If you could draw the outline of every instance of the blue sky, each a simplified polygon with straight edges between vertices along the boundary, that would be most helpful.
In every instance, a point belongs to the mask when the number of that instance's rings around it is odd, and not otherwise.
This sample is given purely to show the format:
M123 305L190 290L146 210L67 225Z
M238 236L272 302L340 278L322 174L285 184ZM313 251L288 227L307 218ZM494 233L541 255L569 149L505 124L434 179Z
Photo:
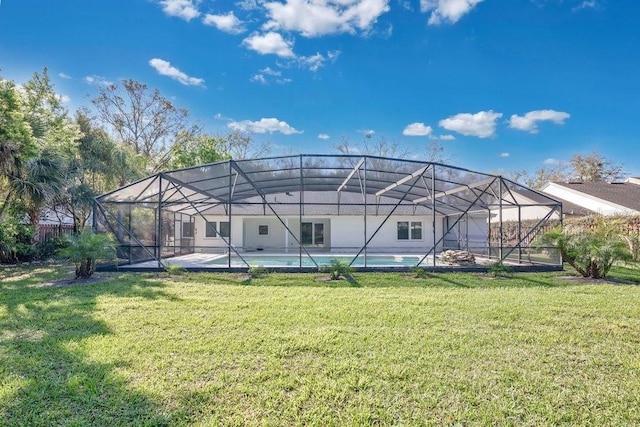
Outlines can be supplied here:
M253 131L257 141L272 141L275 155L288 152L329 153L345 137L355 146L369 134L374 141L381 137L407 148L419 159L431 141L438 140L453 164L481 171L533 170L568 160L572 154L596 151L623 165L628 173L640 176L640 2L633 0L305 0L115 0L97 3L78 0L1 0L0 9L0 74L21 83L45 65L70 112L87 103L99 85L129 77L146 83L188 110L211 133L226 133L233 129Z

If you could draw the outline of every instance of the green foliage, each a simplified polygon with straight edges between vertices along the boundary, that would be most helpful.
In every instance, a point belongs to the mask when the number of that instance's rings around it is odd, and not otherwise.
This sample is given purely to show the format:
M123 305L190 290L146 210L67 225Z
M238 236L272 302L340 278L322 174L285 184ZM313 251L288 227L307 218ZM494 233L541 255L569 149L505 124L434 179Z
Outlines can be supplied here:
M33 245L31 244L35 231L33 227L17 222L14 217L9 217L0 223L0 263L7 263L28 262L33 260L36 255L36 251Z
M60 256L74 263L76 278L88 278L95 272L96 262L100 260L107 260L111 261L116 259L116 246L114 237L109 234L95 234L87 228L80 233L67 236L69 245L59 251Z
M428 278L432 277L432 274L426 271L423 267L417 266L413 266L411 267L410 268L410 272L413 273L415 278L419 278L421 279Z
M338 280L342 277L348 280L353 279L353 268L347 263L337 258L331 258L329 265L323 268L324 271L328 272L331 280Z
M199 165L212 163L229 159L230 155L226 151L226 142L224 137L220 136L213 136L202 134L188 139L184 143L174 145L171 150L171 158L168 167L174 169L191 167Z
M35 244L35 255L36 259L44 261L49 259L53 257L62 249L68 246L68 239L64 236L57 236L52 238L48 238Z
M502 262L500 261L494 263L489 266L488 273L494 277L510 277L513 273L513 267Z
M166 272L171 276L179 276L184 274L187 272L186 268L180 265L172 263L167 263L165 267Z
M537 241L537 246L551 246L559 250L563 260L571 266L584 277L588 277L596 279L606 277L613 264L618 261L627 261L633 259L633 255L630 251L627 243L616 228L610 224L602 217L597 217L592 228L587 229L582 227L568 226L551 230L542 235Z
M250 266L248 270L248 274L249 274L251 278L259 278L266 277L269 273L268 269L266 267L256 266Z

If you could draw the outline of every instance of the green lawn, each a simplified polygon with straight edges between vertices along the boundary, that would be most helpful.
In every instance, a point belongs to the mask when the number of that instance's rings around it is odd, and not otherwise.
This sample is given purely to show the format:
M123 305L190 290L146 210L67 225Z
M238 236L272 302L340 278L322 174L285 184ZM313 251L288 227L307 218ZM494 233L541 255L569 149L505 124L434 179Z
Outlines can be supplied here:
M357 274L357 282L318 282L313 274L278 275L242 282L236 275L194 274L172 277L120 273L101 283L65 286L43 286L44 282L70 274L53 267L0 271L0 425L336 425L534 425L547 424L606 425L639 425L640 417L640 286L625 284L587 284L568 282L553 274L518 274L507 280L472 274L438 274L422 280L399 274ZM637 269L615 269L612 276L640 281Z

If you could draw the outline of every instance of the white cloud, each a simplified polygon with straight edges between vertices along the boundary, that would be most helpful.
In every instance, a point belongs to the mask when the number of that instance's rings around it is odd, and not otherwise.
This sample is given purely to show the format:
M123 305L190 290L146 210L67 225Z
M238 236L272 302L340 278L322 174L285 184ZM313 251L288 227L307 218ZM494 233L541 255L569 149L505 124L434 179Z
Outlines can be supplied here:
M267 81L264 75L260 73L257 73L250 78L250 81L262 84L267 84Z
M322 133L318 135L318 138L323 140L327 140L331 138L330 137L329 135L325 133Z
M284 40L284 38L279 33L269 32L263 35L255 33L243 40L243 44L249 48L263 55L274 54L283 58L294 58L295 56L292 49L292 42Z
M586 8L594 9L599 7L599 4L597 0L585 0L579 5L573 8L574 12L575 10L588 9Z
M86 83L90 85L96 85L109 86L113 84L113 82L106 80L104 77L96 75L95 75L84 76L83 80Z
M56 93L55 96L56 99L60 102L64 104L68 103L70 102L70 98L68 95L64 94L60 94Z
M198 17L200 13L197 8L194 4L192 0L163 0L159 2L163 6L162 10L169 16L173 16L189 21L194 18Z
M512 115L509 122L509 127L519 130L526 131L533 134L538 133L538 122L545 121L551 121L558 125L562 125L566 119L570 118L570 114L565 112L561 112L553 110L537 110L526 113L524 116Z
M202 22L206 25L214 26L221 31L226 32L232 34L239 34L246 31L242 24L242 22L235 16L233 12L229 12L228 14L224 15L218 15L206 14L203 19Z
M170 64L170 62L158 58L154 58L149 61L150 65L161 75L169 77L179 82L184 85L191 86L203 86L204 83L204 79L200 78L191 77L186 74Z
M438 138L441 140L447 141L454 140L455 140L455 136L453 135L443 135Z
M244 120L239 122L235 121L230 122L227 126L233 130L245 132L258 133L258 134L279 132L285 135L300 134L304 132L295 129L285 122L274 118L262 118L260 121L254 121Z
M506 152L502 152L504 153L500 153L499 157L506 158L510 156L510 153Z
M327 60L333 63L338 58L341 52L339 51L328 51L326 57L319 53L309 56L300 56L298 59L300 65L305 68L308 68L310 71L315 72L320 68L324 66Z
M428 136L433 132L431 126L427 126L423 123L417 122L407 125L403 131L402 134L406 136Z
M292 80L288 78L283 78L281 71L271 69L270 67L266 67L251 77L250 81L262 84L266 84L270 82L274 82L282 84L290 83Z
M484 0L420 0L421 12L431 12L428 22L429 25L437 25L444 22L455 23L463 16L471 11L475 6Z
M285 2L265 2L264 6L270 19L263 27L268 30L282 30L301 33L304 37L316 37L329 34L344 33L356 34L357 29L367 33L381 15L389 11L389 0L285 0Z
M243 0L245 1L240 1L236 3L235 3L240 9L248 11L260 9L257 1L255 0Z
M448 118L439 121L439 126L451 131L459 133L466 136L475 136L481 138L493 137L495 133L497 119L501 118L504 115L491 110L487 111L481 111L475 114L465 113L458 114Z
M545 160L544 161L543 163L547 165L558 165L561 163L560 160L553 158L549 158Z
M68 80L71 79L71 76L67 75L66 73L60 72L58 75L60 78Z

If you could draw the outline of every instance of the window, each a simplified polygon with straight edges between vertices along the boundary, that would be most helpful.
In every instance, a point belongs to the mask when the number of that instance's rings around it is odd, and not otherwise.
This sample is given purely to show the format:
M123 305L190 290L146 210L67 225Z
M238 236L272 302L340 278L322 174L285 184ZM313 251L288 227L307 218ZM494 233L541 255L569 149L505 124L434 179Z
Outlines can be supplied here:
M228 238L230 235L230 223L221 221L219 224L219 232L221 237Z
M411 240L421 240L422 238L422 223L420 222L411 222Z
M206 221L206 225L205 236L206 238L210 238L219 237L228 238L230 234L230 227L229 222L221 221L218 223L214 221Z
M206 226L205 237L210 238L217 237L216 226L216 222L212 222L206 221Z
M422 240L422 222L418 221L411 221L413 222L405 221L398 221L397 224L397 240Z
M258 235L261 236L266 236L269 234L269 230L268 225L259 225L258 228Z
M194 223L192 222L183 222L182 225L182 237L185 238L193 238L194 236Z
M409 223L405 221L401 221L397 223L397 239L400 240L409 240Z
M324 223L302 222L301 227L301 243L304 245L311 245L324 246Z

